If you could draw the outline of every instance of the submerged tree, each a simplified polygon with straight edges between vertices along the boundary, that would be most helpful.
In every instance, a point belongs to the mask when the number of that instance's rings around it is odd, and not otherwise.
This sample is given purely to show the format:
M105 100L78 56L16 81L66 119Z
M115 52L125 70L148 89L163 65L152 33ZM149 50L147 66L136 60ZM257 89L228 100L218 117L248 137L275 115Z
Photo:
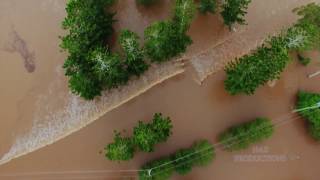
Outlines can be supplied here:
M320 94L316 93L313 93L301 91L298 94L298 99L296 107L297 107L299 115L306 119L308 123L309 129L309 131L312 137L316 140L320 141Z
M221 14L224 20L224 24L228 26L231 30L231 26L236 23L241 24L241 25L245 24L245 16L247 13L248 6L251 2L251 0L225 0L225 1L222 6L222 10Z
M206 140L201 140L196 142L189 148L185 149L181 149L171 155L147 163L146 165L142 166L141 170L139 174L139 179L142 180L148 179L153 180L166 180L170 178L174 170L180 175L184 175L190 172L194 166L204 166L209 164L214 159L215 155L214 149L213 145Z
M186 33L189 28L195 13L195 6L193 0L177 0L175 7L173 20L155 22L145 29L145 49L146 53L151 60L151 61L160 62L167 61L171 58L176 56L186 51L186 48L192 43L191 39Z
M205 14L210 13L214 14L216 11L217 5L217 1L215 0L200 0L200 3L198 9L200 13Z
M119 42L125 53L126 59L125 58L125 63L127 67L127 71L131 74L138 76L145 72L148 68L147 64L144 60L144 54L142 48L140 48L139 42L139 38L137 34L131 31L127 30L122 30L121 35L120 33L120 38Z
M178 30L178 34L184 34L189 28L195 15L196 9L195 2L194 4L193 0L176 0L176 2L174 12L174 17L173 22L176 27Z
M241 150L247 148L252 144L259 142L268 138L273 134L274 130L274 126L270 120L265 118L258 118L255 120L250 122L244 123L240 125L229 128L229 129L220 135L219 140L224 146L225 149L229 151Z
M224 83L225 83L225 89L232 95L243 93L249 95L253 94L258 87L266 83L271 80L278 79L281 73L289 62L289 53L284 39L281 35L278 37L274 37L270 39L267 43L260 47L252 54L244 56L234 61L229 63L225 68L225 72L227 73L227 78Z
M155 160L148 163L143 166L142 167L140 172L139 170L139 180L167 180L173 175L174 171L174 166L170 158L160 158L162 159Z
M207 140L199 140L193 144L192 148L195 153L194 165L201 166L205 166L211 163L215 157L215 150L212 144Z
M114 138L114 142L107 145L107 146L105 149L105 155L109 160L116 161L126 161L132 159L134 155L134 151L135 151L133 142L131 138L125 138L121 137L120 133L116 133Z
M193 161L195 157L194 156L194 152L196 152L192 149L190 148L188 149L181 149L176 152L173 156L172 158L173 158L175 166L175 171L179 174L184 175L190 173L194 165L194 163Z
M114 0L69 0L66 7L67 15L62 24L63 29L67 30L68 33L62 39L60 46L70 54L64 63L65 75L69 76L69 86L72 92L86 99L92 99L96 96L100 95L102 90L104 89L104 85L100 78L96 76L96 74L93 69L95 63L89 59L89 54L92 50L103 46L104 42L113 32L112 25L114 21L113 17L114 13L105 12L105 8L113 4Z
M134 142L139 148L141 150L146 152L150 152L154 151L154 148L155 144L166 141L168 138L172 133L172 126L170 118L165 118L160 114L155 114L153 120L153 122L147 124L140 121L138 125L134 129L134 137L133 135Z

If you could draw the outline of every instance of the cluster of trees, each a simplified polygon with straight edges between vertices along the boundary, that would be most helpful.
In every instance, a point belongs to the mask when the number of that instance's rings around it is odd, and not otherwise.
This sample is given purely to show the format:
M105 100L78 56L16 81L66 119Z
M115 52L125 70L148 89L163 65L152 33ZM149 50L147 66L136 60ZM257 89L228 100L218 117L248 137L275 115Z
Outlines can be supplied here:
M146 60L146 56L153 62L159 62L166 61L173 57L185 52L187 47L192 43L191 39L186 33L189 28L194 15L195 5L192 0L176 0L176 4L172 20L157 22L149 26L145 31L145 44L142 48L139 43L139 38L137 34L128 30L122 30L119 39L119 43L122 49L124 55L120 57L119 53L112 52L106 42L113 32L112 24L115 22L114 18L115 12L109 12L108 8L114 4L115 0L70 0L67 4L67 15L62 24L63 28L69 32L62 39L61 47L69 53L69 55L64 64L65 73L69 78L69 87L73 93L79 95L85 99L90 100L97 96L101 95L101 91L114 88L126 84L131 76L139 76L147 70L149 66ZM151 4L157 0L138 0L139 3L146 4Z
M176 152L168 157L164 157L160 159L149 162L143 166L142 166L141 170L139 174L139 180L168 180L173 174L175 170L179 175L184 175L190 172L194 166L205 166L212 162L215 157L215 153L213 145L206 140L201 140L196 142L189 148L185 149L181 149Z
M273 134L274 130L274 126L270 120L266 118L256 118L258 119L238 125L230 128L221 134L219 138L219 142L223 144L225 149L229 151L233 151L245 149L249 147L252 144L259 142L268 138Z
M293 11L302 16L295 25L277 36L269 38L264 44L251 54L241 57L230 63L225 67L225 71L227 74L227 78L225 81L225 89L232 95L243 93L249 95L253 94L258 87L267 83L268 81L280 78L281 73L289 62L289 51L297 51L299 52L316 48L319 48L320 36L320 21L318 16L320 12L320 6L313 4L309 4Z
M298 111L299 115L306 119L308 123L308 127L310 135L316 140L320 141L320 108L316 108L320 106L319 101L320 103L320 94L307 92L303 91L298 92L298 97L297 106L296 104L297 109L302 111Z
M133 133L133 137L121 137L121 134L117 132L115 134L114 141L106 146L105 151L105 155L109 160L116 161L126 161L132 159L134 155L135 150L138 149L145 152L154 152L154 146L158 143L165 142L169 137L172 133L172 125L171 121L169 117L163 117L161 113L156 113L153 118L152 123L144 123L140 121L136 127L134 127Z

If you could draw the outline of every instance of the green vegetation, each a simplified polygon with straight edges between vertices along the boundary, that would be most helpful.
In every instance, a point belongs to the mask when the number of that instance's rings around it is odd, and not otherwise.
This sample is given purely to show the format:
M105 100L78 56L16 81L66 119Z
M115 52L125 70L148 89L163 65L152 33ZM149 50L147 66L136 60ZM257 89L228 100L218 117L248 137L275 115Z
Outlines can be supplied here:
M105 149L105 153L106 157L110 160L117 161L124 161L132 159L136 148L138 148L145 152L150 152L154 151L154 146L158 143L165 142L169 137L172 133L172 125L171 121L169 117L163 117L161 113L156 113L153 118L152 123L144 123L140 121L138 125L134 127L133 134L133 138L122 138L120 133L116 133L114 138L114 142L107 145Z
M134 133L133 138L134 142L139 148L141 150L145 152L153 152L154 150L154 145L161 142L165 142L172 133L171 131L172 127L171 121L169 117L165 118L160 114L155 114L152 123L146 124L140 121L138 125L134 129Z
M112 35L113 31L112 25L114 21L113 17L114 13L105 12L105 7L109 7L113 4L114 0L69 0L66 9L67 15L62 24L63 29L67 30L68 34L62 38L62 42L60 46L69 53L69 55L64 64L65 73L69 78L69 87L73 93L81 96L86 99L92 99L96 96L100 95L102 90L112 88L125 83L128 78L128 76L120 60L119 56L112 54L105 46L105 41Z
M271 80L279 78L281 73L284 69L289 61L289 53L285 46L283 38L281 36L272 38L265 44L257 49L253 54L246 55L234 61L229 63L225 68L225 72L227 73L227 78L225 81L225 89L232 95L240 93L244 93L248 95L254 94L255 90L260 86L266 83Z
M227 74L227 78L225 81L225 89L232 95L243 93L249 95L254 94L255 90L260 86L263 85L269 81L280 78L280 74L284 70L290 59L288 53L293 50L297 52L319 48L320 36L320 22L318 17L313 17L320 12L320 6L313 4L311 4L295 10L298 14L302 16L297 23L286 31L281 33L279 36L269 38L264 44L251 54L242 57L228 64L225 68Z
M232 25L236 23L243 25L245 24L245 16L247 13L248 6L251 2L251 0L225 0L225 1L222 6L222 10L221 14L224 20L224 24L228 26L231 30Z
M214 147L206 140L202 140L195 142L193 146L187 149L183 149L179 150L175 153L167 157L152 161L143 166L139 174L139 180L165 180L169 179L174 172L174 169L179 175L184 175L190 172L194 166L203 166L207 165L212 162L215 156Z
M148 163L142 167L142 171L139 172L139 180L167 180L173 175L174 171L174 166L172 162L171 164L171 159L166 157L167 158L163 158L156 160L152 161ZM149 170L152 169L151 173L149 175Z
M122 30L120 37L119 42L124 51L126 56L125 61L129 75L134 75L138 76L145 72L148 68L147 64L144 60L144 53L142 49L139 44L139 38L137 34L128 30Z
M112 53L106 42L113 32L112 24L115 22L114 17L115 13L109 12L109 8L116 0L69 0L66 7L67 15L61 26L69 33L62 38L61 48L70 53L64 64L65 75L69 77L69 86L71 92L84 98L84 99L91 100L101 95L101 91L118 87L127 83L130 77L134 75L139 76L147 70L149 66L145 60L145 53L153 61L159 62L166 61L173 57L185 52L187 47L192 43L191 39L186 33L189 28L195 12L195 6L192 0L176 0L173 20L156 22L145 30L145 43L144 47L140 47L138 34L124 29L120 34L119 43L122 48L124 56L124 60L116 53ZM158 0L137 0L137 2L146 5L151 4Z
M105 149L107 153L104 155L109 159L114 161L118 161L123 160L123 161L132 159L134 155L135 150L133 142L131 138L125 138L121 137L120 133L116 133L115 137L114 138L114 143L109 144Z
M306 119L308 123L309 131L311 135L315 140L320 141L320 108L317 108L317 106L320 101L320 94L301 91L298 94L297 108L298 110L300 109L302 111L298 111L299 115Z
M252 144L259 142L268 138L272 135L274 131L274 127L272 123L269 119L263 118L258 118L255 120L250 122L244 123L240 125L229 128L229 129L220 135L219 140L224 146L225 149L229 151L233 151L245 149L249 147Z
M200 13L205 14L210 13L214 14L216 11L217 5L217 1L215 0L200 0L200 3L198 9Z
M169 60L169 59L178 55L186 51L187 46L189 46L192 42L191 38L185 34L189 28L195 13L195 5L192 0L176 0L176 5L175 7L173 20L162 21L153 23L153 24L146 28L145 33L145 51L149 58L154 62L161 62Z
M157 2L159 0L136 0L137 3L147 6L151 5Z

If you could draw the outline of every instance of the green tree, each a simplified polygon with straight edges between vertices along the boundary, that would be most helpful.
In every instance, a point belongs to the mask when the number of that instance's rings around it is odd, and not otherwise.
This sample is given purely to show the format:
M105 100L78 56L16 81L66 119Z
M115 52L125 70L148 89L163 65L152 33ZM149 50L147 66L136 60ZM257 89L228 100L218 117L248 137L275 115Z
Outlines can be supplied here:
M233 151L245 149L249 147L249 146L253 144L264 140L268 138L273 134L274 130L274 126L270 120L265 118L258 118L253 121L247 122L230 128L224 132L220 135L219 140L224 146L225 149L229 151Z
M320 107L320 94L316 93L312 93L303 91L298 92L298 99L296 107L299 111L298 112L300 116L307 120L308 124L309 133L315 140L320 141L320 109L316 107Z
M234 61L229 63L225 68L225 72L227 73L227 78L224 83L225 83L225 88L231 95L235 95L240 93L244 93L248 95L254 94L255 90L260 86L266 83L271 80L278 79L281 73L289 62L289 53L286 47L286 43L282 35L278 37L273 37L262 46L258 48L255 52L249 55L246 55Z
M126 161L132 159L134 155L135 149L134 150L134 145L131 138L123 138L120 133L116 133L114 138L114 142L107 145L105 149L105 155L109 160L116 161Z
M178 31L178 34L182 34L186 33L190 26L195 15L196 9L195 2L194 4L193 0L176 0L173 22L176 27Z
M158 113L154 115L153 122L151 123L144 123L140 121L138 125L134 129L134 135L133 140L134 138L134 142L142 151L149 152L153 152L155 144L166 141L168 138L172 133L171 128L172 130L172 126L171 121L169 117L166 118L162 117L162 115Z
M173 175L174 171L174 166L172 162L171 164L171 159L169 158L163 158L161 159L152 161L148 163L141 168L142 171L139 172L139 180L167 180Z
M192 0L176 0L176 4L175 7L173 20L155 22L145 29L145 51L149 58L154 62L160 62L167 61L171 58L177 56L186 51L186 48L192 43L191 39L186 33L189 28L195 13L195 5Z
M174 170L180 175L184 175L190 172L194 166L204 166L209 164L215 158L215 154L213 145L206 140L201 140L194 143L192 147L185 149L181 149L176 152L168 157L164 157L154 161L149 162L141 168L139 175L139 179L142 180L150 179L151 180L166 180L170 178Z
M128 74L125 70L122 63L120 58L118 54L113 54L105 48L101 47L96 47L93 51L89 53L88 60L92 62L92 70L95 75L103 85L106 88L110 89L126 83L128 80Z
M78 95L86 99L92 99L96 96L99 96L104 88L104 82L99 79L93 71L94 62L88 59L90 52L98 47L102 47L105 41L113 32L112 25L114 21L114 13L105 12L105 7L111 6L114 2L114 0L68 0L66 9L67 15L62 24L62 27L68 32L65 36L61 37L62 41L60 47L70 54L64 63L65 75L69 77L69 87L73 93Z
M97 96L101 95L101 92L103 88L101 85L100 81L97 80L92 74L88 73L84 73L80 71L70 76L69 83L69 87L72 93L73 93L82 97L87 100L90 100Z
M172 128L173 128L171 120L169 117L163 117L161 113L156 113L153 118L152 125L152 130L155 132L157 141L160 142L164 142L169 138L172 133Z
M196 142L195 142L192 148L195 153L194 158L194 165L201 166L205 166L212 162L215 157L215 150L212 144L207 140L200 140Z
M221 14L224 20L224 24L228 26L231 30L231 26L236 23L243 25L246 24L245 20L245 16L247 13L248 6L251 2L251 0L225 0L225 1L222 6L222 10Z
M120 36L119 42L125 53L126 58L125 63L127 67L127 71L131 74L139 76L140 75L145 72L148 68L148 66L144 60L144 55L143 51L140 47L139 42L139 38L137 34L131 31L127 30L122 30Z
M200 3L198 9L200 13L205 14L210 13L214 14L216 12L217 4L216 0L200 0Z
M140 121L138 125L134 129L134 134L133 136L134 142L139 148L141 150L145 152L153 152L155 144L157 144L157 134L153 131L152 126L153 125L147 124L146 124Z
M191 149L183 149L179 150L173 155L172 160L174 160L175 171L179 174L182 175L188 174L192 169L194 165L194 150L190 148Z

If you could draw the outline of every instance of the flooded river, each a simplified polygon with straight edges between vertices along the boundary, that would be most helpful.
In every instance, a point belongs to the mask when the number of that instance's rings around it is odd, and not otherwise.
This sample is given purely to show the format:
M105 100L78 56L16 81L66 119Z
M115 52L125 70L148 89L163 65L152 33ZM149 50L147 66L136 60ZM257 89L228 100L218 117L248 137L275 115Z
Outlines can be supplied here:
M229 96L223 89L224 72L220 71L209 77L200 87L194 80L197 74L189 63L184 74L181 66L174 63L161 66L158 76L145 76L146 80L154 85L167 78L158 78L180 74L173 78L155 86L145 93L103 116L97 121L52 145L20 158L0 167L0 179L80 179L135 179L135 173L120 173L116 170L127 169L137 169L148 160L173 152L180 148L187 147L199 138L207 138L214 144L218 133L231 125L260 116L266 116L276 120L288 118L293 120L278 127L274 136L257 147L238 153L225 153L218 149L216 161L208 167L196 169L186 177L176 176L172 179L203 180L211 179L226 180L267 180L271 179L288 180L318 180L317 168L320 164L319 147L306 133L304 122L295 115L290 113L294 105L296 92L300 89L320 91L319 76L308 80L307 75L320 69L319 53L310 53L314 60L313 64L306 68L295 62L291 64L275 87L271 88L267 86L259 89L255 96ZM39 144L49 144L66 135L66 131L72 132L91 123L85 118L100 117L106 110L111 110L112 100L126 101L127 96L118 96L113 99L91 103L84 102L69 94L61 66L66 55L60 52L58 37L64 33L59 27L64 15L65 0L0 0L0 7L0 80L1 84L0 133L0 155L9 158L40 148ZM155 154L138 153L134 160L127 163L112 163L104 158L100 152L106 144L112 141L113 130L131 129L139 120L149 120L155 112L160 112L171 117L174 125L173 135L168 142L158 145ZM154 20L168 18L170 10L170 0L164 1L154 8L148 9L137 7L133 0L120 0L115 8L119 10L115 26L117 30L126 27L137 32L142 37L144 28ZM189 33L193 36L194 43L183 58L187 59L220 43L232 35L222 24L218 16L197 16ZM276 6L288 9L296 5L311 1L297 0L285 0L278 3L274 0L267 3L261 0L256 0L250 8L248 21L257 26L263 17L277 13L262 10ZM291 157L281 162L240 162L235 159L240 155L253 155L273 155L277 157ZM278 29L284 23L289 24L294 20L294 16L279 16L269 30ZM134 79L134 90L138 92L148 90L147 85ZM125 88L122 94L134 93ZM239 32L251 27L238 28ZM265 29L257 28L257 34ZM256 149L264 149L261 153ZM94 112L99 112L98 117Z

